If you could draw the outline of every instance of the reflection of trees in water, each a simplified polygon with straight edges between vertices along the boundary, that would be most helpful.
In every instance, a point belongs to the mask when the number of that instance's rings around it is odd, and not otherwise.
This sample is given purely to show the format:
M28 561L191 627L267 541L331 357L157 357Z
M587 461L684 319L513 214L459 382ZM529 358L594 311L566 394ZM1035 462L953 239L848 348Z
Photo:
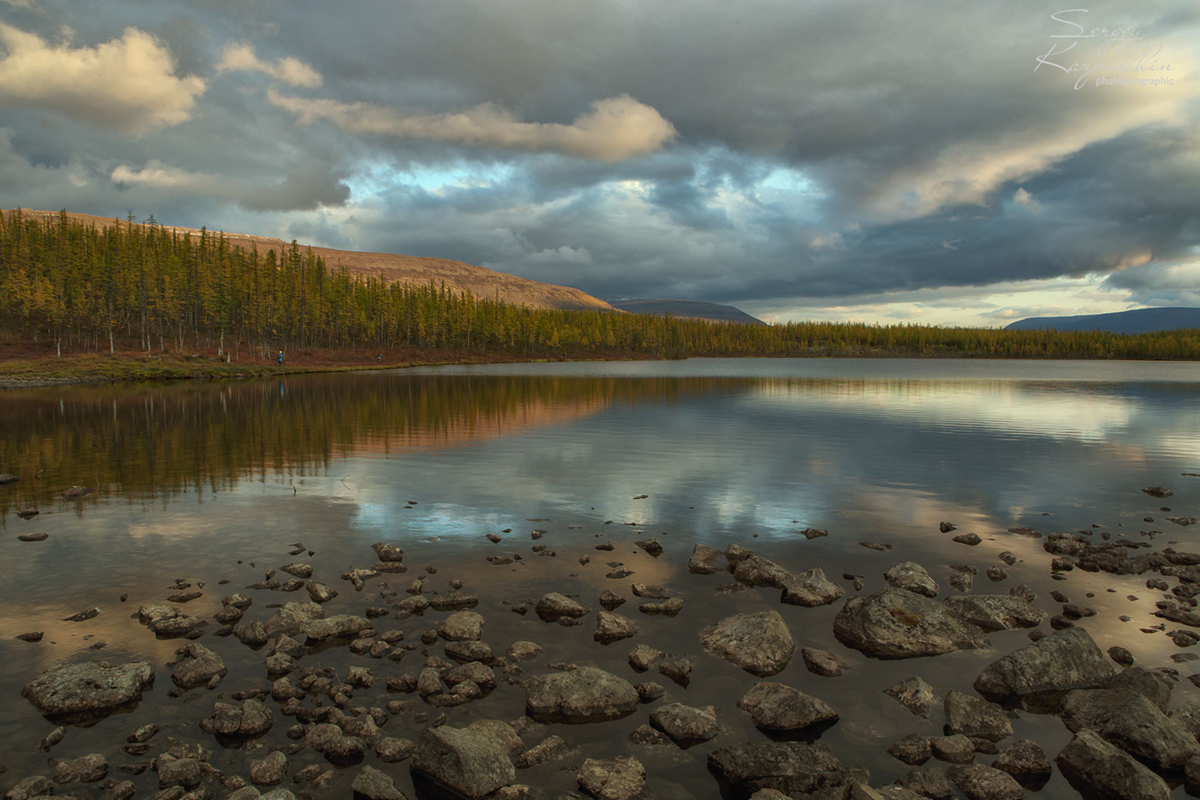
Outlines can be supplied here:
M0 488L0 518L16 509L58 502L58 492L74 483L92 487L97 493L144 497L199 489L226 490L246 476L291 475L327 468L332 460L351 454L454 445L528 427L570 421L618 403L669 402L683 396L748 389L753 383L736 379L635 379L623 378L317 375L274 381L233 384L175 385L155 388L114 386L6 392L0 416L0 471L19 474L20 482Z

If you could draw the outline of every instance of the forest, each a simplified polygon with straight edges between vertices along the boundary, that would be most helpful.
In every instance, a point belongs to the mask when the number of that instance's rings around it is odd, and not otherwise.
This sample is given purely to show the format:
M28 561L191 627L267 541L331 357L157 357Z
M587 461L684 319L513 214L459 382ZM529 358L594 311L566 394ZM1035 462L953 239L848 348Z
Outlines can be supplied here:
M378 277L354 276L293 243L282 252L247 251L230 245L222 234L204 230L197 238L153 222L116 221L103 229L69 220L64 211L55 219L28 219L19 210L0 214L0 332L38 342L52 342L56 353L139 351L146 353L183 353L215 348L220 359L237 362L271 359L278 350L313 348L499 353L524 358L582 358L598 352L669 358L716 356L924 356L1016 358L1200 359L1200 329L1132 335L1106 333L815 322L797 322L765 326L599 311L571 311L531 308L449 290L445 286L390 284Z

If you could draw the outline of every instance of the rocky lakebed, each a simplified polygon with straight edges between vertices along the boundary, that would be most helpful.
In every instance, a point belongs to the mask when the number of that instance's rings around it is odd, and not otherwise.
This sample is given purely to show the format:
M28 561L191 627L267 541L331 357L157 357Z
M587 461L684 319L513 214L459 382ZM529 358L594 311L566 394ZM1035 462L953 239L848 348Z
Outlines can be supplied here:
M903 543L853 542L868 559L852 571L808 562L806 546L837 531L797 529L793 542L743 540L720 547L620 523L556 525L549 519L472 535L473 545L433 559L438 543L397 537L354 552L318 552L299 541L277 546L274 562L233 562L220 578L219 555L195 577L166 578L140 598L96 593L95 604L61 621L58 631L4 630L7 647L39 648L108 619L107 637L47 662L8 688L4 704L23 704L26 724L3 744L0 785L7 800L43 797L196 799L321 797L602 798L952 798L1011 800L1027 796L1165 799L1177 791L1200 792L1200 675L1191 675L1200 628L1200 549L1181 546L1195 521L1163 506L1142 531L1009 529L980 536L943 521L936 532L951 563L923 564L903 558ZM1166 503L1171 490L1152 486L1139 493L1142 503ZM152 641L165 658L125 657ZM22 538L21 547L51 547L56 537ZM1116 612L1133 600L1140 603L1136 616Z

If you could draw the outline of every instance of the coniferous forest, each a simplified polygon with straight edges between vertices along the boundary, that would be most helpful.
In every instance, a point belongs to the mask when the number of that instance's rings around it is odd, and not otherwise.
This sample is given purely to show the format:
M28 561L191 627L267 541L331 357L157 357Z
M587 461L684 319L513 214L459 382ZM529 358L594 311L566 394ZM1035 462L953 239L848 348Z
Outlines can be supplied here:
M536 309L452 291L438 285L416 286L351 275L293 243L283 252L250 252L230 245L222 235L205 231L198 238L153 223L116 222L101 229L69 220L64 212L55 219L31 219L16 211L0 215L0 332L53 344L58 352L112 352L137 349L147 353L183 353L214 347L223 358L241 361L272 358L276 351L300 348L442 350L503 354L521 358L582 357L598 352L665 357L712 356L906 355L1035 358L1200 359L1200 329L1132 335L1106 333L805 322L763 326L607 312Z

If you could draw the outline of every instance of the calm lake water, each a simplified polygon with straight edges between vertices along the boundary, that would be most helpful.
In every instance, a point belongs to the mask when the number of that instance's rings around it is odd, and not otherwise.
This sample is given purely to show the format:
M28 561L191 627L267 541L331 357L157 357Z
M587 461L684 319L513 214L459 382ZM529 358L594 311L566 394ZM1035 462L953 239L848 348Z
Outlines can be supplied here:
M1053 581L1041 541L1008 533L1012 527L1108 534L1175 548L1196 551L1200 526L1180 527L1165 516L1200 516L1200 467L1200 363L865 360L693 360L685 361L435 368L230 383L87 387L0 391L0 471L21 476L0 493L0 794L29 773L50 773L37 742L54 727L20 696L20 686L62 659L151 660L158 682L137 707L87 728L69 728L54 758L102 752L113 766L146 762L168 736L207 744L217 768L246 777L248 761L289 742L283 715L265 737L239 749L224 749L196 726L218 696L264 685L263 654L209 632L199 641L222 655L231 672L218 689L172 699L169 662L182 640L159 641L135 619L140 604L164 601L178 579L207 587L184 610L207 617L220 608L220 598L297 559L341 593L325 612L363 614L387 585L400 592L432 564L425 591L446 591L454 578L479 595L486 640L500 653L518 638L536 641L546 652L522 668L534 675L556 660L592 663L629 679L662 682L669 701L717 706L724 732L692 749L638 747L625 740L653 706L617 722L547 729L582 748L582 757L518 772L518 781L546 787L551 797L571 789L581 759L631 753L641 759L660 798L720 797L704 757L718 746L762 738L735 702L757 679L701 650L698 630L730 613L775 608L788 620L798 645L832 649L853 669L838 679L810 675L799 656L775 679L829 702L842 718L819 738L846 764L868 767L874 786L893 781L910 769L885 752L904 733L942 734L941 710L921 720L881 691L916 674L939 690L964 689L997 656L1029 643L1025 630L992 634L993 649L892 662L871 660L835 641L831 621L842 603L815 609L779 605L777 589L717 594L729 575L689 575L685 566L694 543L741 544L796 571L819 565L853 595L844 573L862 576L864 594L883 587L882 571L905 559L925 564L948 596L950 564L976 565L974 592L1003 592L1021 582L1036 589L1040 608L1057 614L1052 588L1099 612L1082 623L1102 647L1126 645L1142 665L1200 672L1199 662L1172 663L1175 645L1152 625L1156 593L1141 578L1072 572L1066 582ZM598 593L608 588L632 600L631 581L668 585L686 604L675 618L644 616L632 601L618 611L637 621L641 635L606 647L592 641ZM420 671L421 648L398 663L354 655L343 647L306 658L322 666L370 665L378 679L354 703L382 707L385 677ZM593 610L582 626L566 628L514 613L509 605L551 591L575 594ZM637 678L625 658L640 641L693 659L696 668L686 689L653 672ZM484 699L447 711L451 725L524 714L524 692L503 683ZM371 579L360 593L339 575L375 563L372 542L401 544L409 573ZM1071 736L1058 718L1021 714L1014 739L1035 738L1052 759ZM410 643L445 616L431 609L422 616L376 621L377 631L402 630ZM163 726L149 757L123 754L126 735L149 721ZM261 590L245 619L267 619L270 605L307 597ZM416 739L424 726L411 712L391 718L384 733ZM1022 559L995 585L983 575L1005 549ZM953 543L938 527L945 520L984 538L976 547ZM367 755L412 797L407 763L385 766ZM1057 773L1037 797L1077 797ZM306 750L290 758L290 775L324 759ZM354 766L320 796L348 796ZM96 490L80 501L64 501L58 493L76 483ZM654 559L633 544L656 535L666 551ZM611 560L635 573L622 581L605 578ZM62 619L94 605L100 616L75 624ZM1166 486L1175 496L1160 501L1141 492L1148 486ZM147 796L156 786L152 771L132 779ZM1184 679L1175 686L1175 701L1200 692ZM14 640L17 633L46 631L40 644ZM487 556L516 554L517 562L493 567ZM290 545L301 542L316 554L292 558ZM801 529L828 529L828 537L807 540ZM44 542L20 542L29 532L50 534ZM863 548L863 541L892 545L886 552Z

